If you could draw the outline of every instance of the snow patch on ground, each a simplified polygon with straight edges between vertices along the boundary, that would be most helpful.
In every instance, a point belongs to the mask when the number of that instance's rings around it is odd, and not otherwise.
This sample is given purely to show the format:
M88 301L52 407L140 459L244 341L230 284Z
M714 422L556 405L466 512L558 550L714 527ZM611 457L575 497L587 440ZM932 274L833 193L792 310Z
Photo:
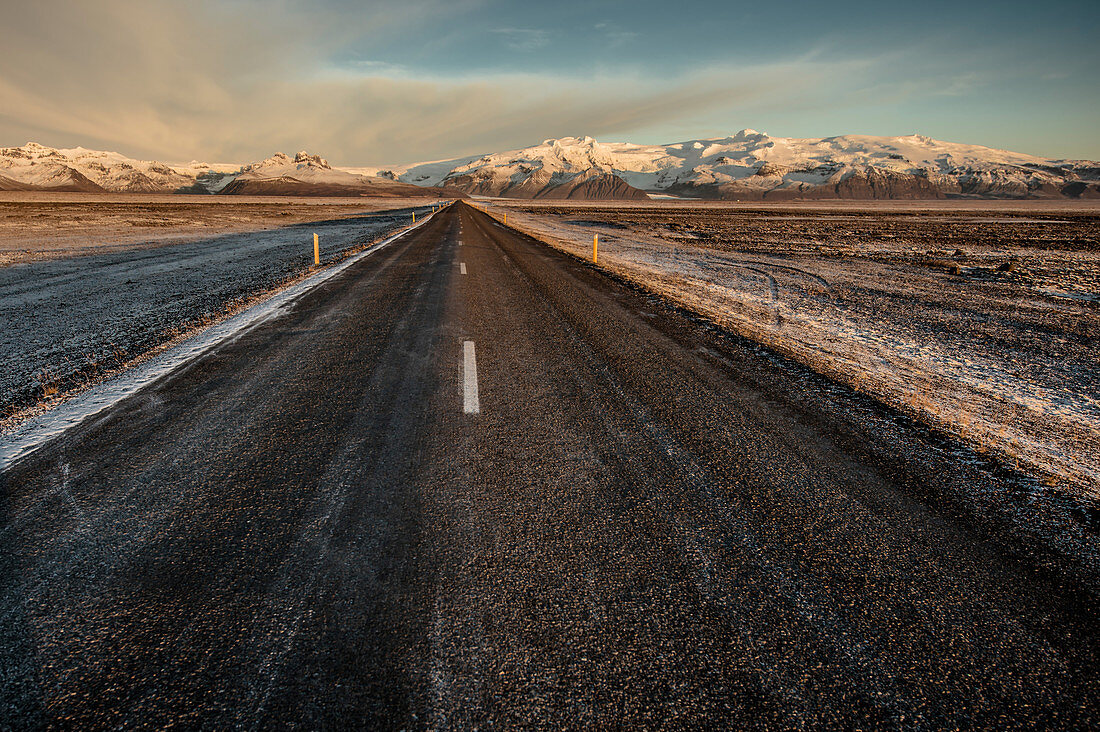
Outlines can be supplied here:
M981 452L989 452L1058 483L1100 496L1100 357L1087 355L1087 344L1100 337L1100 315L1095 308L1100 285L1100 251L1036 251L1020 246L997 253L1034 268L1026 294L997 283L991 267L965 266L956 276L904 260L906 246L887 238L871 247L853 242L843 257L812 253L814 242L777 242L773 248L748 246L751 251L721 251L696 244L703 235L692 231L690 214L663 233L609 215L601 221L577 220L577 211L557 214L508 207L508 223L573 254L590 259L593 233L600 234L600 265L641 284L779 352L965 440ZM1068 324L1065 334L1050 333L1051 318ZM875 258L880 245L889 257Z

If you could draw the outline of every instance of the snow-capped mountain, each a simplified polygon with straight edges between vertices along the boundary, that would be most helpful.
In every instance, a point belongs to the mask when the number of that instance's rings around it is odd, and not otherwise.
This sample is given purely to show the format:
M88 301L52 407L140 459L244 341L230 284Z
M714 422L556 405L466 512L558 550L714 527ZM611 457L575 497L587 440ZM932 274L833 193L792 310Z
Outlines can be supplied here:
M249 181L268 181L291 180L303 183L314 183L353 186L361 184L365 176L350 173L332 168L327 160L318 155L314 155L302 150L293 157L280 152L262 161L244 166L234 178L234 183L243 183Z
M217 191L224 194L336 196L380 196L385 197L416 196L455 196L456 191L446 191L430 187L423 187L389 178L359 174L333 168L324 158L301 150L294 158L280 152L262 161L244 167Z
M68 149L57 149L30 142L21 147L0 148L0 190L37 190L103 192L171 192L192 185L201 177L237 170L240 166L224 165L212 165L196 162L183 166L170 166L159 162L134 160L113 152L89 150L79 147Z
M80 192L114 192L342 196L456 196L456 190L440 191L386 178L374 177L332 168L324 158L302 151L293 158L280 152L260 162L242 166L235 164L208 164L195 161L185 165L168 165L159 162L134 160L113 152L87 150L83 148L55 149L31 142L21 147L0 148L0 190L38 190Z
M640 191L681 196L741 200L804 198L936 198L952 196L997 197L1100 197L1100 162L1053 160L979 146L938 141L924 136L882 137L858 135L806 139L774 137L747 128L730 137L651 146L622 143L600 143L589 137L550 139L533 147L470 158L413 165L389 171L399 180L422 185L447 185L475 194L523 198L566 197L636 197ZM586 190L586 182L598 179L604 183L595 190Z

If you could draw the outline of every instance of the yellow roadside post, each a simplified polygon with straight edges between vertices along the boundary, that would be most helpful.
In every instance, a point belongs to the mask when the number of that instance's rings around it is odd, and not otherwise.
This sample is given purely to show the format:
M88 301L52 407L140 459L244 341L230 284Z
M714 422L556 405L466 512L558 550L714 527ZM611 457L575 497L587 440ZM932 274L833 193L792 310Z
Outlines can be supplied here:
M503 215L503 222L506 226L507 222L507 215L505 212Z
M416 219L415 210L414 212L413 210L412 217L412 221L415 225Z
M318 234L314 233L313 237L314 243L314 253L315 265L319 265L320 262L319 257L319 243Z
M594 264L598 263L598 234L595 234L593 241L593 262Z

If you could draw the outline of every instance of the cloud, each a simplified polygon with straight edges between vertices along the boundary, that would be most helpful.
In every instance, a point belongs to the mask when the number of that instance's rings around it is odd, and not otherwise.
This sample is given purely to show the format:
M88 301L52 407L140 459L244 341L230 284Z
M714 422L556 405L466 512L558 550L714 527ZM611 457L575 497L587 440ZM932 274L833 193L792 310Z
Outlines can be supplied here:
M594 27L603 37L604 41L612 48L617 48L626 44L640 37L637 32L625 30L613 24L606 22L596 23Z
M5 143L22 144L24 134L47 144L107 147L133 155L177 161L195 158L243 162L268 155L275 150L313 149L345 164L392 163L524 145L557 134L611 134L737 103L760 101L798 84L799 70L705 70L685 78L658 80L612 72L581 78L543 74L505 74L418 79L409 69L367 59L333 74L328 55L315 53L321 38L330 37L330 18L305 26L297 13L258 16L247 2L218 7L201 1L187 6L162 0L106 0L93 6L44 0L16 5L10 24L19 28L0 49L0 133ZM545 42L541 31L502 27L497 31L523 46ZM384 28L411 22L426 9L423 2L412 12L388 15L379 21Z
M408 67L390 62L370 59L353 59L343 63L340 68L333 70L334 75L343 75L352 77L359 76L408 77L412 72Z
M761 126L761 118L812 119L829 109L848 115L900 99L926 99L936 94L963 94L981 79L962 70L938 87L922 81L892 86L884 69L913 67L903 51L889 57L847 58L814 50L784 62L737 63L720 59L683 73L644 74L631 65L585 69L572 74L555 72L462 74L462 68L426 74L415 65L419 48L439 41L440 35L420 34L426 17L460 39L466 31L452 19L480 4L480 0L405 0L399 4L332 0L326 5L250 0L100 0L93 4L38 0L5 8L6 42L0 45L0 144L20 144L29 139L52 145L97 147L173 162L194 159L245 163L281 150L310 149L344 165L390 164L459 156L528 145L549 137L587 134L606 139L688 126ZM556 40L550 33L516 24L492 30L506 43L528 51ZM371 57L376 46L405 34L412 40L399 65L386 56ZM629 41L629 32L605 22L594 29L611 43Z
M550 40L550 35L546 30L523 28L495 28L490 32L503 36L506 44L510 49L518 51L533 51L547 46Z

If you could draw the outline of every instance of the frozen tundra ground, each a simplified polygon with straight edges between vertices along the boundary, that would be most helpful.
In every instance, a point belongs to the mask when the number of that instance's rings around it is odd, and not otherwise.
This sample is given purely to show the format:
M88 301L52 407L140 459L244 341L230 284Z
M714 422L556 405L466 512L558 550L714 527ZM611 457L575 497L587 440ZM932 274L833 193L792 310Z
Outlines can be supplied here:
M1100 207L978 204L762 206L653 204L544 204L496 202L486 207L507 223L579 256L591 258L593 234L600 234L599 264L770 348L968 442L972 446L1070 491L1100 494Z
M1100 209L1064 204L812 204L775 206L668 202L560 204L495 201L487 207L513 225L580 256L590 257L592 234L601 235L600 264L792 359L969 442L974 447L1070 490L1100 496ZM310 269L312 232L320 233L325 263L344 257L409 222L412 208L425 209L431 201L233 200L25 195L0 199L0 362L0 419L91 380L236 309Z
M317 197L305 198L155 194L149 195L28 192L0 192L0 267L18 263L156 247L208 239L217 235L286 227L297 223L345 218L403 207L423 207L436 203L436 199L338 198Z
M0 408L0 421L54 396L79 387L192 330L219 319L273 289L306 274L313 264L313 232L320 236L322 265L334 262L410 223L412 210L426 210L428 201L387 201L388 210L361 203L357 206L282 201L285 218L263 201L232 206L168 204L181 208L175 213L141 211L150 202L104 205L63 198L54 202L40 201L22 211L30 217L19 239L20 262L0 267ZM168 239L145 236L121 246L111 233L133 215L144 219L152 215L182 221L161 231ZM84 238L62 235L66 246L51 248L59 240L42 221L59 222L67 213L83 217ZM251 227L258 230L201 236L200 220L205 213L214 227ZM0 226L16 229L12 203L0 202ZM33 248L36 229L47 250L62 258L46 258ZM185 237L184 243L172 243L174 237ZM299 223L276 225L288 219Z

